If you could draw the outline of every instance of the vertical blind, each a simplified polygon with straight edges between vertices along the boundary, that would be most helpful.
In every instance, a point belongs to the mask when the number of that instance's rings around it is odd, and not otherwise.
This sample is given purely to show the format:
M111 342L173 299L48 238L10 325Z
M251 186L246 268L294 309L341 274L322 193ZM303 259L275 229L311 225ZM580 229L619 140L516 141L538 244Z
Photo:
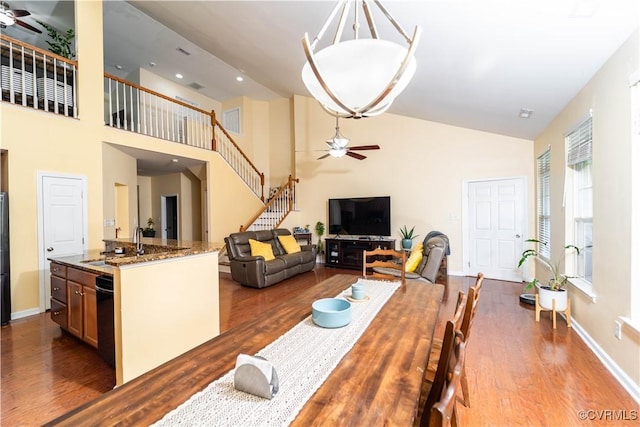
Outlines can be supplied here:
M537 239L542 242L546 242L546 244L540 244L538 250L543 257L550 258L550 229L551 225L550 220L550 148L548 148L537 158L537 164L538 180L537 184L538 188L537 201L537 218L538 222Z

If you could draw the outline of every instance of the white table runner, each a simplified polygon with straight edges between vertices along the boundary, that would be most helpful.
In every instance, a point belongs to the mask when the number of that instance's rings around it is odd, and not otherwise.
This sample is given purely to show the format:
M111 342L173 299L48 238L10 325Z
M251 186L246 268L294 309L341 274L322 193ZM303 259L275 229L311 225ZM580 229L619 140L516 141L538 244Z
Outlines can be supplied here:
M327 329L314 325L311 315L256 354L273 363L279 378L280 390L270 401L234 389L234 369L194 395L177 408L165 415L154 426L281 426L290 424L308 400L326 379L344 356L354 345L379 311L399 286L401 282L378 281L353 278L365 284L369 300L352 303L352 322L343 328ZM351 293L349 287L338 296L343 298Z

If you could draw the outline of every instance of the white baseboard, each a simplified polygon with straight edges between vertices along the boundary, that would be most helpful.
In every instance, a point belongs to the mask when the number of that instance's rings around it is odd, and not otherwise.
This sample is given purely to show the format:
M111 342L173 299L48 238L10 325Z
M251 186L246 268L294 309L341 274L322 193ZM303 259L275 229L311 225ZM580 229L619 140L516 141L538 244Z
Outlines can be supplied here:
M572 327L578 335L611 373L618 382L619 382L638 404L640 404L640 385L633 381L618 365L582 327L572 317Z
M11 320L14 320L34 315L39 314L40 314L40 309L38 308L34 308L30 309L17 312L13 312L11 315Z
M447 275L454 276L466 276L468 275L464 273L459 271L449 271L451 270L447 271Z

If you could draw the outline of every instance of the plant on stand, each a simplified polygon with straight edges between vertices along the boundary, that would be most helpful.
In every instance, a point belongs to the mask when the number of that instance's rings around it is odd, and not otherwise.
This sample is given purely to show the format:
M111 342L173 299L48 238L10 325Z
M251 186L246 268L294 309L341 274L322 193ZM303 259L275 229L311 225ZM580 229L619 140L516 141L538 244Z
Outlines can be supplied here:
M319 221L318 221L315 226L315 231L318 237L317 252L318 254L322 254L324 251L323 244L321 239L324 234L325 230L325 226L323 222Z
M564 287L568 282L569 276L560 272L560 268L567 254L575 252L580 255L580 250L577 246L569 244L565 246L562 255L553 263L541 256L536 249L526 249L522 254L521 258L518 263L518 268L522 267L528 258L532 258L536 259L546 267L551 274L546 286L540 284L544 283L535 277L526 287L527 291L533 287L536 286L540 295L540 305L547 309L552 309L552 300L556 299L556 310L561 311L565 310L567 306L567 293ZM528 239L524 242L536 243L535 244L547 246L549 244L536 239Z
M416 237L418 237L418 235L414 235L414 232L415 226L413 227L409 230L406 225L400 229L400 233L402 238L402 245L403 249L411 249L412 245L412 240Z

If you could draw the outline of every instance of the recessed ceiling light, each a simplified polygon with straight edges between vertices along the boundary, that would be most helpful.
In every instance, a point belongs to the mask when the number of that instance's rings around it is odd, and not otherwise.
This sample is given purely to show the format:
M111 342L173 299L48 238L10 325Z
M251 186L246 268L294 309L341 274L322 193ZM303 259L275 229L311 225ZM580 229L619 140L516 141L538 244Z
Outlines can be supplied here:
M115 65L115 68L119 70L121 70L124 68L120 65Z
M149 66L154 67L156 66L156 63L154 62L149 62Z
M174 157L171 161L174 163L178 163L179 161L179 159L175 158Z
M528 109L523 109L525 108L521 109L519 113L519 117L522 118L528 119L533 114L534 110Z
M241 76L237 76L236 79L238 82L241 82L245 79Z
M183 75L179 73L178 72L175 76L177 77L175 78L182 79L183 77Z

